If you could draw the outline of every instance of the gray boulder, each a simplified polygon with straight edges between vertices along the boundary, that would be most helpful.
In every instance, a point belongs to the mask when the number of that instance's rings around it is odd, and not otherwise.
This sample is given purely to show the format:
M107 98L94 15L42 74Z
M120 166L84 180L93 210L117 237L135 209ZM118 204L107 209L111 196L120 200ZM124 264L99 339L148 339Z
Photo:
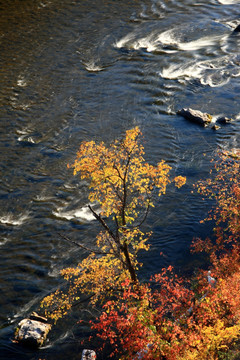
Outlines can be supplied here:
M29 347L36 348L40 347L46 339L47 336L51 328L51 324L48 323L46 318L42 317L35 313L34 313L28 318L24 319L19 323L17 328L15 332L15 341Z
M84 349L82 353L82 359L80 360L94 360L96 359L96 355L95 351L86 349Z
M178 115L182 116L186 119L190 121L198 124L202 126L206 126L211 123L212 119L212 116L206 113L202 113L202 112L198 110L194 110L190 108L185 109L185 107L177 112Z

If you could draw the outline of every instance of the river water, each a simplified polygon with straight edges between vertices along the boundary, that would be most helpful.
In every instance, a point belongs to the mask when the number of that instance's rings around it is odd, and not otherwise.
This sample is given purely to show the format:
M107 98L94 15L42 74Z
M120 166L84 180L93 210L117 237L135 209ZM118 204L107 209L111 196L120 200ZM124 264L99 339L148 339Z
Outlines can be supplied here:
M48 345L39 351L24 350L10 341L18 321L37 308L42 298L63 284L58 272L64 267L76 264L88 254L59 238L59 232L89 246L93 243L99 228L86 209L88 186L78 180L66 166L72 162L82 140L111 141L138 124L143 132L147 160L154 165L163 158L173 167L172 175L187 175L187 183L180 191L170 187L166 196L156 200L156 206L151 212L143 230L153 230L150 252L141 255L144 265L140 275L146 279L153 273L170 264L186 274L198 266L201 261L188 253L193 236L207 236L211 226L198 224L212 205L191 191L194 182L207 176L211 166L210 160L219 149L228 149L240 146L240 52L240 35L231 33L240 22L240 0L137 0L133 1L93 0L6 0L0 3L0 99L1 113L0 134L1 138L0 239L0 359L79 359L81 349L80 338L88 335L87 327L76 325L79 316L87 321L90 316L85 306L71 313L71 320L59 323L51 334ZM235 121L217 131L192 124L175 114L181 107L191 107L212 114L215 120L220 115L232 117Z

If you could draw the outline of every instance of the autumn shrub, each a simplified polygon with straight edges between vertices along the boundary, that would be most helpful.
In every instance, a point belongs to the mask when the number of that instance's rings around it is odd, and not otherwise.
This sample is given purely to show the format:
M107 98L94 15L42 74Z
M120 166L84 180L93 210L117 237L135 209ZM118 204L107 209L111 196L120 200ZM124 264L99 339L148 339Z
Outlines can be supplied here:
M204 221L215 220L214 236L207 239L195 239L192 245L192 252L205 252L209 257L211 266L207 271L200 270L194 279L184 279L176 275L171 266L152 276L149 283L142 283L137 276L140 265L137 255L140 250L148 250L149 246L146 242L151 234L144 234L140 228L153 204L153 195L155 191L160 196L165 194L167 185L172 181L169 174L171 167L163 161L154 166L147 163L144 158L144 149L141 143L141 133L138 127L126 132L125 137L112 143L108 146L103 143L97 144L92 141L82 143L73 166L74 174L89 182L89 202L98 202L101 208L100 214L96 212L90 204L89 209L101 226L102 230L97 237L94 248L87 248L82 244L78 244L89 251L89 256L76 266L62 270L62 274L69 285L67 292L57 291L44 299L42 304L45 308L48 316L55 320L67 314L82 292L91 295L91 302L101 308L101 315L92 322L92 328L103 341L103 345L110 344L112 351L111 355L119 360L136 359L157 360L219 360L240 336L240 244L240 205L239 158L228 153L220 156L210 177L196 184L197 190L205 198L215 198L216 205ZM174 179L177 187L181 187L187 180L181 176Z
M193 359L197 359L200 353L202 358L211 359L218 359L219 353L227 351L229 347L240 336L240 319L239 315L240 305L239 291L240 279L240 176L240 158L235 151L227 151L219 154L218 159L214 161L214 166L211 172L212 176L205 180L200 181L197 185L198 192L206 198L211 198L215 199L215 205L208 215L208 217L202 221L214 220L215 224L213 237L205 239L198 238L193 241L192 248L193 252L204 252L209 256L211 264L211 275L214 274L215 280L214 289L210 285L210 290L204 289L203 283L202 293L206 291L206 299L197 307L196 318L198 324L204 324L200 331L202 339L195 351L192 352ZM199 281L200 289L202 281ZM208 276L205 271L205 278ZM203 280L203 271L201 277Z
M178 278L174 273L172 268L164 269L160 274L153 276L150 284L141 285L142 292L136 292L129 286L125 289L123 299L117 305L116 301L106 303L102 314L98 320L93 326L105 342L109 340L115 352L123 359L127 359L204 360L216 360L223 356L227 357L228 350L240 336L240 288L239 209L239 159L223 155L215 164L215 170L210 178L200 182L197 186L198 191L205 197L215 197L216 205L205 221L213 219L216 224L214 237L202 240L198 238L194 240L192 247L195 252L203 251L210 256L211 269L206 271L201 270L193 281L196 286L191 287L191 282Z

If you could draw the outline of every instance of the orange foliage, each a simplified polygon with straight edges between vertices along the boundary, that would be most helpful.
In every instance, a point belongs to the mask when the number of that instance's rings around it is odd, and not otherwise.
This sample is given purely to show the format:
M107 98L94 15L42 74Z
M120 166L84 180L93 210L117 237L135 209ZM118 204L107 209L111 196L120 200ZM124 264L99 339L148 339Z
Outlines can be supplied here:
M160 274L154 276L150 284L141 285L141 291L136 291L130 285L125 283L125 289L122 300L107 302L99 319L93 326L105 343L109 341L113 348L112 356L117 352L121 359L141 359L148 360L152 359L177 360L213 360L218 359L219 351L225 352L229 347L240 336L240 301L238 296L240 289L240 271L230 278L226 279L219 279L215 287L209 286L205 280L197 293L190 289L190 283L174 275L171 268L163 269Z
M197 186L199 192L205 197L214 198L216 201L216 205L205 220L214 220L216 223L215 232L217 241L215 245L211 242L207 242L206 251L210 250L212 252L222 250L226 250L229 244L237 244L240 237L240 183L239 179L240 173L240 158L229 156L225 153L220 155L220 159L216 163L214 169L215 177L199 182ZM198 240L196 245L199 245Z
M190 284L174 275L171 268L162 270L161 274L155 275L150 284L141 285L141 291L128 286L125 290L123 301L113 301L105 304L105 310L93 327L99 331L99 334L106 342L108 338L115 352L121 353L121 359L197 360L217 360L221 354L225 353L240 335L240 249L239 245L240 235L240 207L239 158L222 156L221 163L217 162L215 168L216 172L213 178L200 182L198 189L201 195L215 197L216 205L207 219L214 219L216 223L215 238L206 240L196 239L193 244L193 251L205 251L210 255L211 267L211 272L201 271L194 280L194 286L192 291Z

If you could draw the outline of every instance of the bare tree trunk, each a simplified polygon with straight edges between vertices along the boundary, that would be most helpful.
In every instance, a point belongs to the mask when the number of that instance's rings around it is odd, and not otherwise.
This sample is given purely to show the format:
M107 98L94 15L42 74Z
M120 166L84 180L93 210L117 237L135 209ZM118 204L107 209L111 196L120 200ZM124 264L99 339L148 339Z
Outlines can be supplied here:
M132 282L136 284L138 282L136 274L136 272L133 266L130 258L129 253L128 247L126 243L124 243L123 247L123 251L126 261L126 265L131 277Z

